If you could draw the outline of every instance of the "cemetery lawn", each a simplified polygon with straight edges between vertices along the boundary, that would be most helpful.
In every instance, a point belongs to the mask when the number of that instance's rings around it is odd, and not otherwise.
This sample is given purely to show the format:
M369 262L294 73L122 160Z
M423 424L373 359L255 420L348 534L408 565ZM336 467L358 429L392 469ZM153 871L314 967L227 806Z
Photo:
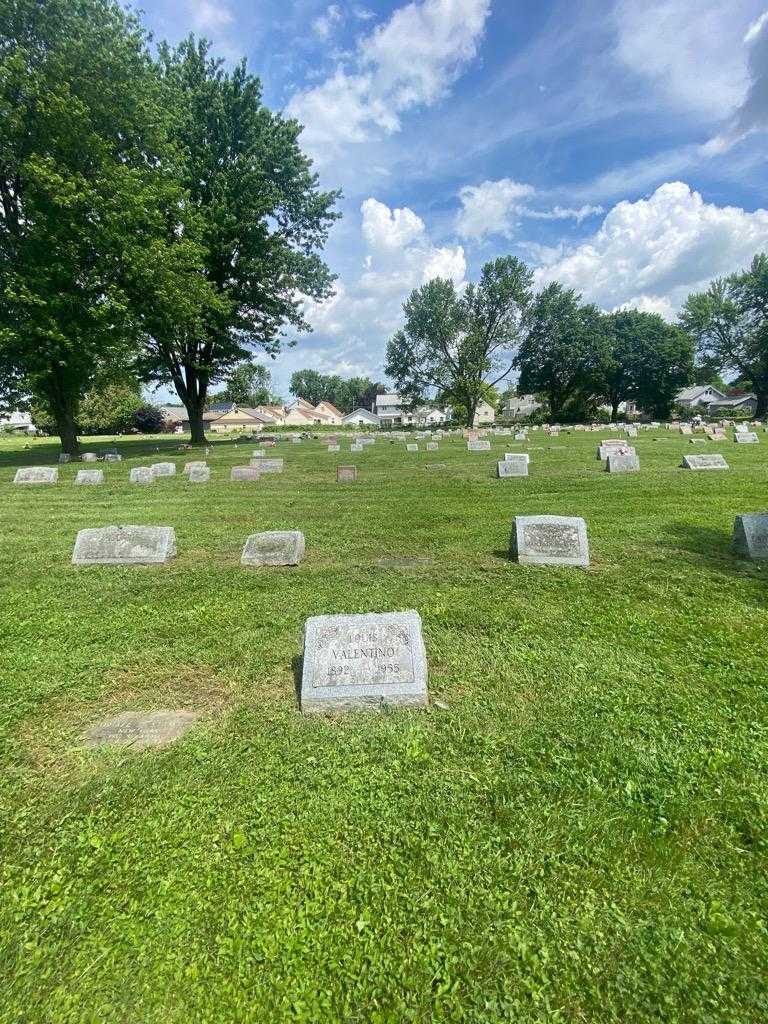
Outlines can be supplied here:
M12 486L17 466L55 464L57 444L0 440L0 1020L5 1024L153 1024L457 1022L754 1022L768 1019L768 565L743 561L729 552L734 515L768 509L768 435L756 446L688 442L663 430L637 438L641 473L609 477L594 456L604 432L547 439L535 432L528 446L495 437L491 452L468 453L458 438L412 455L382 439L360 454L329 454L321 442L280 443L286 471L251 483L229 483L229 467L246 463L254 444L214 443L211 484L192 486L181 475L143 488L126 482L131 466L205 457L177 451L178 438L121 440L122 464L106 464L103 487L74 487L75 465L62 466L58 487ZM297 711L295 689L304 622L310 614L419 610L429 659L431 709L308 719ZM69 563L77 530L110 524L175 526L179 556L167 567L74 567ZM506 557L514 514L577 514L588 521L591 569L520 567ZM86 727L124 710L201 710L201 723L164 751L83 750L77 740ZM238 561L247 534L270 529L303 529L308 553L298 568L245 570ZM495 480L495 462L506 451L530 451L530 478ZM723 452L732 467L728 472L688 472L677 467L691 452ZM335 466L358 465L357 485L336 485Z

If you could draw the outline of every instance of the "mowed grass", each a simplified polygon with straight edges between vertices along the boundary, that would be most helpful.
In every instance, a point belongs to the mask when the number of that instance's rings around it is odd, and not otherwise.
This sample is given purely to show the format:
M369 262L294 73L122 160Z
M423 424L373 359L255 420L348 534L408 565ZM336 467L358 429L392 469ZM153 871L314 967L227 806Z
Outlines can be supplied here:
M0 1019L5 1023L439 1022L618 1021L754 1022L768 1019L768 566L735 558L729 550L734 514L768 509L768 445L698 444L661 430L636 439L642 473L609 477L594 456L603 432L547 439L538 431L527 446L496 437L490 453L469 453L459 438L413 455L382 438L361 454L329 454L320 441L278 445L286 470L253 483L229 483L229 470L259 445L215 442L210 485L191 486L181 475L143 488L126 482L132 465L205 456L177 451L178 440L121 440L124 462L105 466L104 487L74 487L75 465L63 466L57 487L13 487L16 466L55 463L54 443L3 442L0 451L1 548ZM306 719L297 711L295 677L308 615L411 609L422 615L430 672L431 710ZM168 567L73 567L69 562L78 529L118 523L174 526L180 554ZM532 513L579 515L587 520L592 561L590 570L516 566L507 557L512 517ZM77 746L84 727L122 710L187 707L205 712L200 724L172 748L142 754ZM248 533L293 527L305 531L307 559L295 569L243 570L238 559ZM531 452L530 478L495 480L495 462L506 450ZM731 471L695 473L677 467L688 452L725 453ZM335 484L338 463L358 465L357 485Z

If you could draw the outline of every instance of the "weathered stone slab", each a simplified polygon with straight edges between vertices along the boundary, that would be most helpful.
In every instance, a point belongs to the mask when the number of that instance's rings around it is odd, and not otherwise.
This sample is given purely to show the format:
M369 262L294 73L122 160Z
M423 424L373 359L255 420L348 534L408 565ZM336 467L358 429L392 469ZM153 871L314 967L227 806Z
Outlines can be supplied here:
M168 462L153 464L150 468L154 477L167 477L174 476L176 472L176 467L174 463Z
M758 514L738 515L735 519L733 533L733 549L737 554L752 560L768 560L768 512Z
M210 467L204 465L192 467L188 474L188 481L191 483L200 484L209 482L211 478L211 472Z
M684 457L682 463L682 468L693 470L725 470L729 469L728 464L724 457L720 454L696 455L692 454Z
M176 541L174 528L168 527L134 526L127 525L81 530L77 536L72 561L76 565L89 565L94 564L119 565L163 564L176 555Z
M283 473L284 459L280 458L265 458L263 459L251 459L250 463L251 467L255 467L262 473Z
M261 471L259 467L252 465L250 466L240 466L232 467L230 475L230 481L252 482L260 480Z
M14 484L33 485L55 484L58 483L58 468L54 467L25 467L17 470L14 479Z
M737 423L734 428L736 434L748 432L748 425L745 423Z
M357 466L337 466L337 482L342 483L349 483L356 482L357 478Z
M739 432L734 435L734 442L741 444L755 444L759 443L758 433L746 431Z
M129 482L136 484L153 484L155 477L150 467L135 467L130 470L129 477Z
M606 470L610 473L621 473L638 472L640 469L639 457L635 454L624 454L616 452L612 452L608 454L606 461Z
M521 564L548 565L589 566L589 555L586 524L583 518L542 515L515 517L513 526L511 542L511 556Z
M433 452L439 450L439 444L436 442L428 442L425 447L427 452Z
M104 461L113 463L122 462L122 455L118 453L114 452L109 452L104 455Z
M91 452L86 452L81 455L81 461L86 462L93 462L98 461L98 454Z
M88 729L80 738L84 746L91 747L106 745L115 745L130 748L135 751L165 746L177 740L187 732L201 717L200 712L163 710L151 712L125 712L113 718L97 724Z
M265 450L263 448L259 449L252 450L252 458L263 458L265 454Z
M418 452L419 448L418 444L412 443L408 443L410 444L406 444L406 451L411 452Z
M198 460L196 461L191 461L186 463L183 470L183 474L187 475L194 469L207 468L207 462L202 460Z
M627 444L626 440L613 440L601 442L597 450L597 459L600 461L605 461L611 453L631 454L635 454L635 448Z
M241 561L242 566L293 566L299 564L303 557L305 550L305 537L300 531L269 531L252 535L247 538L242 554Z
M330 453L336 453L340 452L340 444L329 444L327 447L327 451Z
M442 470L447 468L447 463L430 463L426 465L426 469L431 470Z
M482 451L489 451L491 447L490 441L486 440L471 440L467 442L467 450L475 452Z
M520 477L528 477L529 458L528 454L505 453L505 460L497 462L497 474L499 478Z
M100 470L78 470L74 484L79 485L100 485L104 483L104 471Z
M375 709L384 705L414 707L425 707L428 702L427 682L428 670L420 617L416 611L355 615L325 615L308 618L305 627L303 667L301 685L301 710L306 713Z
M528 441L528 434L521 432L514 434L514 440L520 442L524 442Z
M350 445L350 452L355 453L361 453L364 449L364 445L357 443Z
M71 462L72 458L71 454L65 453L60 453L58 459L59 464L67 464Z

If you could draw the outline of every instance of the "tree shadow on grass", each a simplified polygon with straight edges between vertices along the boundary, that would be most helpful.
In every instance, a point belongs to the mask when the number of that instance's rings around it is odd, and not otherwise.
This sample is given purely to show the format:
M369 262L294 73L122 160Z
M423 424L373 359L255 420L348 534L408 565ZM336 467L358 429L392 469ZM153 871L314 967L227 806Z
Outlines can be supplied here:
M674 522L667 524L664 537L657 542L657 547L669 550L682 551L699 563L726 575L744 577L748 577L768 583L768 563L755 562L735 554L732 548L732 533L722 529L688 523Z
M295 656L292 660L292 665L294 680L294 686L297 706L300 710L301 704L301 684L303 669L303 656Z

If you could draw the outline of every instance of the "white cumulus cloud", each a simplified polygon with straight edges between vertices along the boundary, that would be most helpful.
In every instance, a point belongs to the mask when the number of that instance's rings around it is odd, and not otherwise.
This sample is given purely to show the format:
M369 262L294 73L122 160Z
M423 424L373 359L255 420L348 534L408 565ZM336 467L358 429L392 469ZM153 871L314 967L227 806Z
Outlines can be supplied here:
M312 24L313 31L322 39L327 39L331 34L335 26L342 21L343 15L341 8L338 4L333 3L328 6L323 14L317 17Z
M456 217L455 229L461 238L479 241L487 236L496 235L510 238L521 218L548 220L574 220L578 223L591 216L604 212L602 207L585 204L578 208L564 207L557 205L550 209L534 209L526 203L536 194L535 187L506 178L497 180L487 180L476 186L464 186L459 193L461 208Z
M761 209L751 212L732 206L721 207L704 201L701 195L682 182L670 182L661 186L649 197L635 202L623 201L612 208L595 235L536 270L537 285L556 280L583 293L584 298L608 310L634 303L670 317L679 309L690 291L704 288L710 280L746 266L757 251L768 248L768 210Z

